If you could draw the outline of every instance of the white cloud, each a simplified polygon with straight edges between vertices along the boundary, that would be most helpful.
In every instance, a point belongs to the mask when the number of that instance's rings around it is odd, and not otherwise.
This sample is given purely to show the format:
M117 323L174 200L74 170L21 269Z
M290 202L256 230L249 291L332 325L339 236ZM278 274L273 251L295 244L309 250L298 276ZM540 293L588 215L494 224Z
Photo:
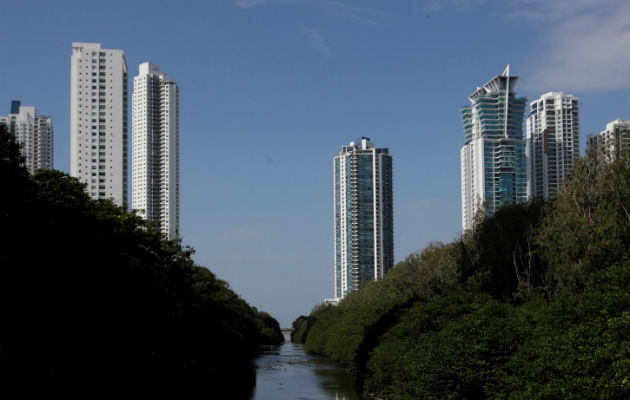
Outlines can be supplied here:
M596 91L627 89L630 85L630 5L627 0L519 0L491 2L487 0L428 0L427 7L434 12L449 9L463 12L480 7L486 7L494 13L501 15L510 22L521 20L539 27L542 41L528 58L528 64L521 66L523 82L523 86L533 90L559 90L567 92Z
M330 55L330 49L325 43L322 36L319 32L312 28L308 27L302 27L301 29L304 35L307 37L309 45L314 49L326 55Z
M284 4L297 3L303 0L235 0L234 4L238 7L244 9L252 8L262 6L268 5L273 3L276 4Z
M538 90L591 91L626 89L630 86L630 8L628 3L618 4L618 8L595 6L591 0L576 1L576 9L571 9L575 14L562 19L560 6L548 7L549 13L541 15L530 15L530 18L560 19L551 25L545 35L549 40L539 54L534 55L531 65L524 68L531 77L525 82L528 87Z
M236 7L247 9L245 8L250 8L264 5L269 3L272 0L236 0L235 3Z
M621 5L625 4L625 0L523 0L518 0L509 4L513 10L507 13L507 17L513 18L518 17L533 19L561 19L572 16L581 15L609 14L619 9Z
M352 22L377 26L382 26L384 24L376 19L383 16L382 14L366 8L349 5L339 1L324 1L322 4L328 11L334 15L351 20Z

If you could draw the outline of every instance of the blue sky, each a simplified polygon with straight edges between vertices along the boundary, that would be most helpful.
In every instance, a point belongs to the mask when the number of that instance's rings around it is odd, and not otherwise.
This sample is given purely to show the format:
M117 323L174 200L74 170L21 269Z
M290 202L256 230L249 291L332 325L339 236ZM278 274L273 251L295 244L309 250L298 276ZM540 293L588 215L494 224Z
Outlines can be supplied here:
M396 261L436 240L451 241L459 234L461 223L459 152L464 140L459 108L468 103L467 96L510 64L512 74L521 77L515 91L531 100L548 91L562 91L579 96L582 149L587 134L601 131L607 122L617 118L630 119L630 4L625 0L527 0L327 1L323 0L109 1L25 1L4 2L0 47L0 114L7 115L12 98L37 107L39 115L52 115L55 132L54 168L69 172L70 60L72 42L100 42L104 48L125 50L131 81L141 62L153 62L177 81L181 92L181 230L184 243L196 248L195 260L225 280L250 304L270 312L286 327L297 315L306 314L333 291L332 159L344 145L361 136L370 137L377 147L388 147L394 158L395 251Z

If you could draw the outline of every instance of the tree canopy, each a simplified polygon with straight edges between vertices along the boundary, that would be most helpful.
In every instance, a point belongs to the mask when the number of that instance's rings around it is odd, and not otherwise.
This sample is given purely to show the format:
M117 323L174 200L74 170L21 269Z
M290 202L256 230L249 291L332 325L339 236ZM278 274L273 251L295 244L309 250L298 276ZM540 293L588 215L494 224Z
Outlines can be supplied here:
M303 340L308 351L327 355L358 373L366 392L388 400L397 399L491 398L512 399L619 399L630 397L630 185L630 159L626 154L614 158L591 155L578 161L556 197L550 202L535 201L504 206L490 217L478 221L474 228L449 244L435 243L399 263L385 278L349 295L336 307L318 307L308 316L302 316L295 321L296 340Z
M0 335L0 369L4 378L0 393L11 394L8 398L84 398L107 397L122 393L154 398L181 398L187 395L216 394L238 374L239 386L229 388L233 398L249 398L255 375L250 363L261 345L282 343L282 336L277 322L268 314L251 307L208 269L195 265L192 259L193 250L177 240L166 240L142 218L126 211L107 200L91 200L79 180L59 171L38 171L33 177L27 173L16 142L0 124L0 175L7 189L0 198L0 317L3 323Z

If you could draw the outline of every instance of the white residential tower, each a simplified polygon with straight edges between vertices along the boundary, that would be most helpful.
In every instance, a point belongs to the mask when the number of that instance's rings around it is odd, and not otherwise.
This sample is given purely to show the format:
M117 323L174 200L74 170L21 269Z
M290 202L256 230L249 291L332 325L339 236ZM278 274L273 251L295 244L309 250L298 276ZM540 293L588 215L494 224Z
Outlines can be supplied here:
M179 89L175 82L156 65L146 62L139 65L139 74L134 79L132 120L133 120L132 169L132 206L142 216L159 228L166 238L172 239L180 236L179 227Z
M575 161L579 156L579 99L573 95L560 92L550 92L543 95L538 99L530 103L530 114L527 120L527 143L526 152L527 158L528 198L539 197L548 200L557 192L563 179L566 178Z
M610 161L614 160L626 152L630 151L630 120L617 119L607 124L605 130L596 135L591 135L588 139L588 147L592 150L596 150Z
M0 122L6 125L8 130L16 139L21 145L22 154L25 159L26 166L29 173L33 174L39 169L53 169L53 129L51 117L45 116L37 116L36 108L31 106L21 106L21 102L14 100L11 105L11 113L5 117L0 117Z
M86 184L88 193L95 199L111 199L119 206L127 207L128 141L128 97L128 83L127 66L124 51L118 50L102 49L100 43L73 43L71 61L71 154L70 173Z

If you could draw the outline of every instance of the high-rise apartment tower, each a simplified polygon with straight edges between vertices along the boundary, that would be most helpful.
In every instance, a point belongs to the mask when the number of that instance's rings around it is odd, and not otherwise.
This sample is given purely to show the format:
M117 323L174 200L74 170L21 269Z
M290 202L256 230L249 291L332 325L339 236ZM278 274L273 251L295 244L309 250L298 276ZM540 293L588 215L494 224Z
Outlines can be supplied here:
M21 145L22 154L25 159L26 166L29 173L33 174L39 169L53 169L53 127L51 118L47 116L37 116L35 107L29 106L22 106L20 101L14 100L11 104L11 111L7 117L0 117L0 122L6 125L8 130L16 139Z
M617 158L624 152L630 151L630 120L617 119L607 124L605 130L596 135L590 135L588 139L588 148L592 151L596 151L610 161L611 161Z
M145 218L159 228L167 238L175 238L180 236L179 229L179 89L175 82L155 65L147 62L139 65L139 75L134 77L133 106L132 114L133 122L132 167L132 206Z
M341 299L354 290L358 290L363 281L382 279L393 266L394 261L393 246L393 205L392 158L387 148L375 148L368 138L362 138L360 144L351 142L349 146L343 146L341 152L334 159L334 245L335 253L334 284L335 298Z
M491 215L504 204L521 202L527 200L527 176L525 152L525 141L523 137L523 119L526 100L524 97L517 98L513 90L519 77L510 76L509 64L502 75L496 76L481 87L477 88L468 98L472 105L461 108L465 133L465 143L461 151L462 227L464 231L473 227L475 214L484 206L486 215Z
M111 199L119 206L127 207L128 187L127 177L128 173L128 81L127 66L124 51L103 49L99 43L73 43L71 61L71 106L70 110L71 120L71 154L70 173L86 184L88 193L95 199Z
M538 99L530 103L530 114L527 120L527 144L526 148L528 185L528 198L539 197L547 200L556 193L563 179L567 176L575 161L579 156L579 101L577 97L559 92L550 92L543 95Z

